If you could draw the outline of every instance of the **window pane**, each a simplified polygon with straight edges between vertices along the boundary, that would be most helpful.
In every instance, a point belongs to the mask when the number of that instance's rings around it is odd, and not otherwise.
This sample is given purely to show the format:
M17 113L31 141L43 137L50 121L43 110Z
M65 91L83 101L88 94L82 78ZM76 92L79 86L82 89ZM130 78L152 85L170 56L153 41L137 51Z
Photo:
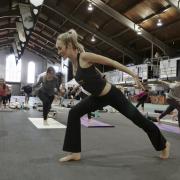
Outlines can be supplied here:
M28 65L28 70L27 79L27 83L34 83L35 79L35 63L33 62L29 62Z
M55 70L55 72L59 72L59 68L60 70L59 66L53 66L53 67Z
M21 59L19 60L17 66L16 63L15 57L14 55L10 55L6 57L6 69L5 80L9 82L20 82L21 80Z

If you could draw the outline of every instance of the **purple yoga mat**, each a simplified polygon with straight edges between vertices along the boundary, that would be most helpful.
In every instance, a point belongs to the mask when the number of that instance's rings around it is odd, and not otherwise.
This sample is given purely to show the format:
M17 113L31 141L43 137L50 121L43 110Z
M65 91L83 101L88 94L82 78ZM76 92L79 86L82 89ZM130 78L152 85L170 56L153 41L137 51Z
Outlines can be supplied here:
M172 132L175 133L180 134L180 128L178 127L165 124L160 123L159 125L159 123L155 123L159 128L160 129L168 132Z
M114 126L107 123L101 122L93 118L92 118L89 120L87 116L83 116L82 118L81 116L81 124L86 127L90 128L101 127L114 127Z

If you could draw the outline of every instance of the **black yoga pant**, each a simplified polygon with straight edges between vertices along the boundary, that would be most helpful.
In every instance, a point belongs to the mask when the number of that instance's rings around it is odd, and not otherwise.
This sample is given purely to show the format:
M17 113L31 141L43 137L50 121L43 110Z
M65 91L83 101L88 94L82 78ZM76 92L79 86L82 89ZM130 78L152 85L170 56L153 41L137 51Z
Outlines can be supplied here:
M43 104L43 117L45 121L47 118L47 116L50 111L52 102L53 102L54 96L55 95L50 96L46 93L40 90L38 93L38 97L39 97Z
M130 120L136 125L144 130L147 134L152 144L157 151L161 151L165 148L166 140L161 133L158 127L151 121L147 119L138 111L136 107L129 102L120 90L113 86L108 94L104 96L100 96L96 97L91 95L82 100L72 108L69 112L67 126L64 143L63 149L64 151L73 152L81 152L81 130L80 119L83 115L101 108L107 105L109 105L115 108L116 109Z

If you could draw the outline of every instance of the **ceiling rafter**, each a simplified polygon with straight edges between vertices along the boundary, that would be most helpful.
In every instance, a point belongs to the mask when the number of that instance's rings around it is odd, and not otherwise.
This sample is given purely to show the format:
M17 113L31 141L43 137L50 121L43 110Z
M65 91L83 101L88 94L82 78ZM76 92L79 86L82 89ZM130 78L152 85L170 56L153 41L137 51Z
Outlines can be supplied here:
M21 17L19 13L19 10L12 10L2 13L0 13L0 19L6 18L17 17L15 18L20 18Z
M12 45L11 43L7 43L3 44L0 44L0 49L10 48Z
M126 29L122 31L111 36L109 37L112 39L119 37L123 35L129 31L131 30L128 28L126 28ZM95 45L96 47L101 45L104 44L104 41L102 41L96 44Z
M42 20L39 19L38 22L39 23L47 27L48 28L49 28L55 32L57 33L55 34L59 34L63 32L64 31L60 32L59 32L51 27L47 24L46 25L43 21L42 23ZM86 45L85 49L89 51L92 49L96 52L100 53L98 54L102 54L104 53L100 50L96 48L92 47L90 49L89 45L88 48Z
M3 40L6 40L13 39L14 41L15 37L11 36L7 36L5 37L0 37L0 43L2 39Z
M85 0L81 0L81 1L74 9L71 14L72 15L78 10L81 5L81 4L85 2ZM68 22L68 20L66 18L63 23L59 25L61 26L58 27L59 29L63 27L66 22Z
M30 51L31 51L42 57L43 57L43 59L47 60L47 59L54 63L58 61L54 61L56 60L52 58L47 56L47 54L45 54L40 51L33 48L28 45L26 48Z
M117 50L122 53L126 55L132 59L133 60L140 60L141 58L133 52L125 47L115 42L111 39L107 37L101 33L99 32L95 29L86 24L71 16L67 14L66 13L59 10L54 9L45 4L43 4L43 6L49 9L50 9L58 14L63 17L67 19L72 23L83 29L91 34L96 34L96 36L99 40L100 39Z
M167 24L163 26L158 28L158 29L151 31L151 34L155 34L160 32L161 30L166 28L167 27L173 26L175 24L180 21L179 19L175 21ZM140 36L136 37L136 38L132 40L128 43L129 45L137 41L143 39L141 38L143 37ZM165 42L167 42L166 40Z
M131 9L135 7L141 2L141 3L146 0L135 0L137 1L133 1L123 12L120 13L124 13L124 14L131 10Z
M59 32L53 28L51 27L40 18L38 18L36 26L37 26L38 23L41 24L46 27L53 31L55 32L53 33L59 34Z
M118 33L113 35L113 36L110 37L113 39L119 37L123 35L129 31L131 30L128 28L126 28L126 29Z
M54 48L55 50L54 46L53 48L45 43L39 39L35 38L37 37L32 35L31 36L30 40L35 43L38 44L38 43L41 44L42 47L41 48L53 51Z
M54 51L53 51L46 46L39 42L35 41L34 41L30 39L29 42L30 40L30 44L32 44L38 47L42 50L43 49L47 51L48 53L53 55L54 57L54 55L57 56L57 53Z
M39 34L34 31L33 33L32 31L32 35L34 35L43 39L47 41L49 42L47 43L51 43L50 44L55 46L55 41L53 42L51 41L53 40L48 37L44 35L41 34L43 33Z
M164 0L167 2L172 6L175 7L180 13L180 1L178 0Z
M155 33L157 33L162 30L162 27L164 29L171 26L175 25L176 23L180 21L180 19L178 19L165 25L164 26L150 32L154 34Z
M13 44L12 43L12 41L7 41L2 44L0 44L0 46L3 46L8 44L9 45Z
M123 24L128 27L134 31L138 28L138 25L136 24L132 21L121 14L110 7L108 6L100 0L92 0L93 4L97 7L102 11L111 17L112 17L118 21L119 22ZM148 32L143 29L142 30L142 34L141 36L148 41L152 43L158 47L166 54L170 55L175 54L174 50L158 39L152 35Z
M12 29L10 30L16 30L16 26L13 22L13 24L11 24L0 26L0 31L8 30Z
M135 23L140 24L141 24L148 20L149 20L155 17L156 16L158 16L163 13L171 7L172 6L168 5L167 6L158 11L158 12L151 14L143 19Z
M41 45L32 41L31 40L28 44L28 46L30 46L37 50L38 48L38 52L39 51L45 54L49 57L53 58L53 57L57 59L58 55L55 53L49 50L45 47L44 47Z

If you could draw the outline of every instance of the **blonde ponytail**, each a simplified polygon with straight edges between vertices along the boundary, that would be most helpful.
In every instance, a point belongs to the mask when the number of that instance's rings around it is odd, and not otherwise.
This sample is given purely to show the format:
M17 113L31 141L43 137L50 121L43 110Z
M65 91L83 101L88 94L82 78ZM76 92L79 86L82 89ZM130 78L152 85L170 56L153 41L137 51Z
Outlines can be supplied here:
M85 51L83 45L78 42L78 36L77 32L73 29L70 29L70 30L66 32L59 35L56 42L56 47L58 47L59 41L61 41L65 44L66 48L70 42L75 50L76 48L79 52L83 52Z
M69 35L73 40L77 42L78 40L78 36L77 32L73 29L69 29L71 30L67 31Z
M85 52L84 47L82 44L78 43L78 50L81 54L81 52Z

